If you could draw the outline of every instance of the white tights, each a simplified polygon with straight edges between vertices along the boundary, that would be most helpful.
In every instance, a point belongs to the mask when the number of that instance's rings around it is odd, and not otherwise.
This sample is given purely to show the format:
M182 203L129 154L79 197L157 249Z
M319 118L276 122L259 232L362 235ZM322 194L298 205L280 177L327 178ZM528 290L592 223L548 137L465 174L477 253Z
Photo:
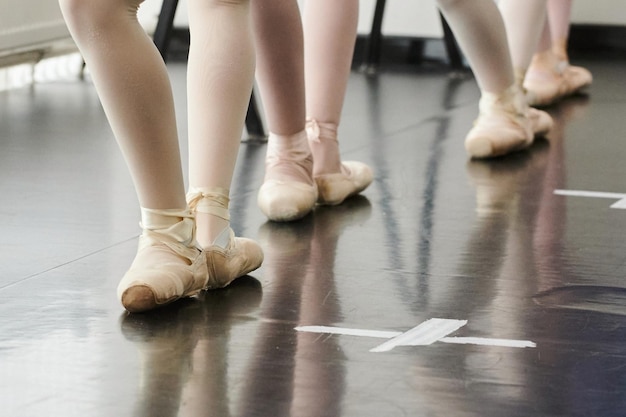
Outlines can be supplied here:
M473 71L480 89L484 92L495 93L502 92L515 83L504 23L500 14L493 0L437 0L440 9L450 26Z
M499 5L506 27L514 70L515 70L518 76L525 73L529 66L533 55L537 47L546 19L546 0L500 0Z
M313 0L305 2L303 30L299 9L296 0L255 1L252 6L257 50L257 78L266 113L270 132L285 137L301 132L305 125L305 117L335 126L339 125L350 71L358 21L359 0ZM314 172L339 172L341 163L335 136L329 142L330 146L320 146L312 149L314 156Z
M109 121L130 170L141 206L152 209L180 209L186 207L185 196L172 94L165 66L152 41L137 21L137 9L144 0L58 0L71 32L89 68ZM254 50L250 30L249 5L247 0L189 0L191 41L188 78L188 96L190 167L189 179L191 187L229 189L254 76ZM198 241L204 245L209 244L229 224L226 220L213 216L198 214Z

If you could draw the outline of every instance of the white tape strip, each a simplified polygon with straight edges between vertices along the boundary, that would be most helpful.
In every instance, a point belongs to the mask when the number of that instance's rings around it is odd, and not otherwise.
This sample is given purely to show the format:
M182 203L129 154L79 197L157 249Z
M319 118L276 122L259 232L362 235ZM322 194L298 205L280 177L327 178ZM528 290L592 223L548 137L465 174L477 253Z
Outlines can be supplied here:
M599 198L618 199L620 200L626 198L626 194L622 193L598 192L587 191L579 190L568 190L556 189L553 194L560 195L569 196L584 197Z
M467 324L467 320L460 320L440 319L434 318L426 321L406 332L394 337L388 341L370 350L370 352L384 352L389 351L398 346L420 346L429 345L452 333Z
M368 330L358 329L342 328L322 326L300 326L295 328L295 330L305 332L319 333L336 334L358 336L389 339L402 334L402 332Z
M626 209L626 198L622 198L624 199L619 200L610 206L611 208L618 209Z
M511 347L518 348L527 348L536 347L536 343L529 341L505 339L486 338L466 337L445 337L438 340L440 342L456 344L467 344L491 346Z

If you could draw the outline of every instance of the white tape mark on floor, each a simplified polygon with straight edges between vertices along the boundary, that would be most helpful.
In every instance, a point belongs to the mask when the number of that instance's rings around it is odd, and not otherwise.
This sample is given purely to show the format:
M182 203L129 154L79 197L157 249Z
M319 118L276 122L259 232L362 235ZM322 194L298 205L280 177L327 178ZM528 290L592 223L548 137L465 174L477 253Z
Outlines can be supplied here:
M323 326L299 326L294 329L298 331L316 333L337 334L346 335L389 339L402 334L402 332L385 331L381 331L357 329L342 328Z
M536 347L536 343L530 341L506 339L487 338L467 337L445 337L438 340L441 342L455 344L471 344L475 345L498 346L504 347L525 348L532 348Z
M619 200L611 205L610 208L621 209L626 209L626 194L622 193L602 192L598 192L579 190L567 190L557 189L553 191L555 195L571 196L576 197L599 198Z
M389 339L384 343L370 350L370 352L387 352L398 346L426 346L438 342L453 344L465 344L519 348L536 348L536 342L522 340L470 337L449 337L447 336L467 324L467 320L459 320L432 318L405 332L371 330L333 327L327 326L299 326L294 329L301 332L343 335Z
M442 338L452 333L467 324L467 320L459 320L441 319L433 318L409 330L370 350L370 352L384 352L389 351L398 346L421 346L430 345Z

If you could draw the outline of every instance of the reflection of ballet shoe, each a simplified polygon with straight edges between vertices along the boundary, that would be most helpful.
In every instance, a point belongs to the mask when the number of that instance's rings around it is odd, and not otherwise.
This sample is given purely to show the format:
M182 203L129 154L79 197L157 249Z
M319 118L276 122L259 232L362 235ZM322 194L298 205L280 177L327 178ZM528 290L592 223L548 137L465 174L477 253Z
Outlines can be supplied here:
M554 107L550 112L556 123L565 124L571 121L582 118L585 114L590 103L590 99L588 95L584 94L577 94L564 98L559 104L559 106Z
M194 298L186 298L178 302L164 307L147 314L123 314L120 323L122 333L127 340L139 343L149 343L157 345L162 344L175 344L181 348L185 345L184 349L190 349L195 343L195 326L204 323L204 314L200 303Z
M528 174L535 173L545 161L549 148L548 143L544 141L539 143L527 152L514 154L505 160L499 159L486 161L478 160L470 160L466 166L466 171L472 184L476 190L476 211L480 216L484 216L506 212L512 207L519 197L519 190L523 186Z
M235 281L227 287L211 291L203 292L198 295L198 299L207 314L209 324L214 323L216 317L228 318L230 322L237 317L249 314L255 310L260 306L263 291L261 283L256 279L250 276L243 276Z
M207 292L201 292L197 298L188 298L154 311L149 314L126 314L122 316L121 325L122 332L127 339L135 342L150 343L154 347L160 344L169 344L173 347L178 345L177 349L187 349L194 345L196 341L206 335L207 327L225 329L232 324L234 319L250 313L259 307L262 297L262 287L260 281L248 276L244 276L225 288Z
M331 232L339 234L345 228L351 225L362 224L370 218L372 209L371 203L365 196L357 195L338 206L321 206L316 209L314 220L316 230L323 228Z
M314 216L309 216L296 223L285 223L267 222L261 225L259 229L258 238L266 252L268 257L284 259L288 263L289 257L299 255L303 252L308 252L311 242L311 237L313 234L313 220Z

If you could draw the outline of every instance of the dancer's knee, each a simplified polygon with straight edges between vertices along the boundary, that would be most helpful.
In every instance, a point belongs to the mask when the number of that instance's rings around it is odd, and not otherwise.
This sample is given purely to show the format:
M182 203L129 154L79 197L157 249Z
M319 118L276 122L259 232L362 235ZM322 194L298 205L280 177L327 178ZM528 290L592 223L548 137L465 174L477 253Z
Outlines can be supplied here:
M105 26L121 14L125 13L132 14L136 14L139 6L145 0L58 0L65 19L68 25L73 32L78 35L82 32Z

